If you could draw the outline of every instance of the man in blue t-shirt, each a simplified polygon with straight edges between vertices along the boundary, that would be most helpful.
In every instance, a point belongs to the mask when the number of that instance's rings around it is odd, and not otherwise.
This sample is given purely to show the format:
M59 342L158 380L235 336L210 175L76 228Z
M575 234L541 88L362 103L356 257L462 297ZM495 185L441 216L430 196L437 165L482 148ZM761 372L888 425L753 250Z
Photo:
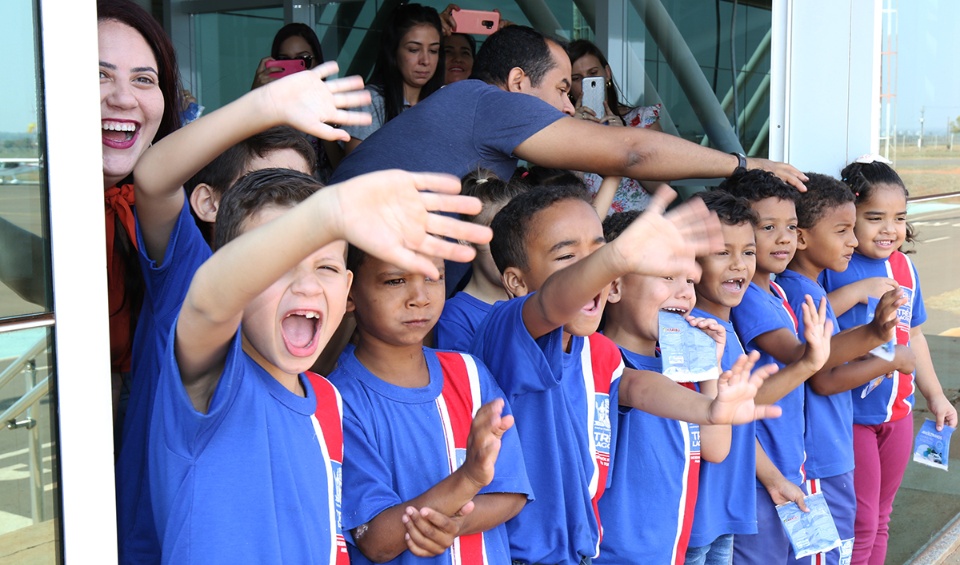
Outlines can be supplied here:
M568 95L571 87L571 64L562 44L526 26L508 26L487 38L477 55L473 73L477 80L459 81L434 93L384 125L341 162L331 179L334 183L370 171L397 168L414 171L446 172L461 177L478 167L490 168L502 179L510 178L519 158L543 166L585 171L642 179L712 178L729 176L737 166L768 169L799 188L804 175L790 165L754 158L743 158L701 146L670 135L643 128L609 128L590 121L561 119L575 112Z

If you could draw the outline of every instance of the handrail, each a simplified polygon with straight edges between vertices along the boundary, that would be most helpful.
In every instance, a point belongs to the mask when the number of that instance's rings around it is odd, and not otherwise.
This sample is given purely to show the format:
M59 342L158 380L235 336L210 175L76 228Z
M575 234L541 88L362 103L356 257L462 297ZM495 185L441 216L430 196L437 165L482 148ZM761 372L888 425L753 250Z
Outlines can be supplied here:
M0 414L0 423L14 420L49 392L49 375L28 391L16 402Z
M0 373L0 388L6 385L12 378L20 373L27 364L38 356L41 352L47 348L47 338L45 336L21 355L10 365Z

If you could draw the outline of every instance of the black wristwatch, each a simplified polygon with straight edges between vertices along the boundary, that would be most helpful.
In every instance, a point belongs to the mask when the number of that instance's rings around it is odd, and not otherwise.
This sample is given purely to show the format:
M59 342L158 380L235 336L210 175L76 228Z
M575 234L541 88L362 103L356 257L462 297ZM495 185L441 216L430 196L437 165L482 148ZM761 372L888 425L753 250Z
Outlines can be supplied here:
M737 173L740 169L747 170L747 158L743 153L739 152L732 152L729 154L736 156L738 159L738 165L734 172Z

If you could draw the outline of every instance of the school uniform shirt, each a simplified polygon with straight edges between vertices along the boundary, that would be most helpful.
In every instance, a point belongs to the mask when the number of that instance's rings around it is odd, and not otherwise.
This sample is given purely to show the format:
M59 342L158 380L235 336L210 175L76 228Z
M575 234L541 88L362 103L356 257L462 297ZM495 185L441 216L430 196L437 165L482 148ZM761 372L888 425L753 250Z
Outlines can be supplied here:
M342 393L345 405L344 422L345 441L343 527L347 532L372 520L383 511L420 495L447 477L462 464L466 456L466 442L474 415L481 405L505 396L484 366L469 355L423 348L429 374L429 384L421 388L405 388L388 383L372 373L357 360L354 345L348 345L329 378ZM463 563L511 564L506 527L501 524L483 533L459 537L445 553L432 558L419 558L407 550L388 563L432 563L436 564ZM520 493L531 499L531 492L516 430L512 428L503 433L493 481L478 493ZM353 564L372 563L353 545L351 538L350 555ZM506 403L502 414L510 414L510 407Z
M594 561L595 565L629 563L683 564L697 497L700 468L700 429L698 424L661 418L636 409L624 408L618 414L619 423L615 453L617 464L610 476L610 485L598 503L604 529L599 555ZM638 354L620 347L625 366L635 369L662 372L661 358Z
M804 386L800 385L791 391L774 404L782 408L782 417L756 421L757 438L769 458L786 479L799 486L805 480L804 463L806 457L803 438L805 429L804 416ZM757 351L761 354L756 366L775 364L781 369L785 366L758 346L756 337L780 329L786 329L796 335L798 324L797 316L780 287L771 282L772 294L766 292L757 285L751 282L740 304L731 310L731 321L747 352ZM760 482L755 481L758 488L763 486Z
M522 318L522 306L532 295L496 303L477 332L471 349L488 367L512 405L528 473L534 480L535 499L507 524L513 559L533 563L579 563L582 557L595 557L598 552L601 531L596 505L607 485L607 476L613 464L611 446L616 444L617 418L611 418L611 407L618 407L618 382L624 368L620 353L614 342L597 333L587 338L572 336L569 352L563 351L563 331L559 328L535 340L527 330Z
M455 351L468 351L477 328L493 306L465 292L461 291L445 302L442 312L435 326L434 333L434 344L436 348Z
M306 375L299 375L305 398L288 390L243 351L240 330L229 344L223 370L206 414L196 411L183 386L174 351L174 324L162 365L149 439L150 484L154 512L165 564L198 563L313 563L317 564L344 563L346 552L338 531L340 462L332 460L342 448L342 439L338 446L318 418L340 413L339 395L327 382L321 395Z
M148 258L139 223L136 222L138 253L145 286L144 298L134 338L130 392L123 424L122 441L116 464L117 512L119 563L160 563L160 546L151 506L147 458L148 435L162 359L173 324L179 312L195 272L212 254L190 212L189 203L185 200L172 232L161 264Z
M921 325L927 319L917 270L906 254L897 251L888 259L877 259L865 257L859 253L854 253L847 270L841 273L826 270L821 277L825 289L830 292L853 282L872 277L888 277L896 279L909 301L898 309L897 344L909 345L910 329ZM915 401L914 395L915 389L914 375L895 371L893 377L883 379L878 386L865 397L861 397L866 384L852 390L854 423L864 425L875 425L903 418L911 414ZM838 318L839 326L843 330L867 323L867 305L859 303Z
M756 503L756 453L755 440L757 432L755 422L732 426L730 451L722 463L702 462L700 476L700 488L697 500L689 547L704 547L724 534L752 534L757 532ZM696 308L691 311L692 316L716 319L726 329L726 341L721 360L721 370L729 370L744 351L732 324Z
M853 440L853 409L851 392L847 391L825 396L814 392L808 381L805 386L805 429L804 442L807 455L805 466L807 479L819 479L843 474L854 470ZM783 288L794 311L799 312L804 301L805 295L810 295L816 305L826 296L826 290L817 282L789 269L777 276L777 283ZM833 323L833 334L839 333L839 325L831 305L827 302L827 319ZM798 321L798 333L802 342L804 329L802 318Z

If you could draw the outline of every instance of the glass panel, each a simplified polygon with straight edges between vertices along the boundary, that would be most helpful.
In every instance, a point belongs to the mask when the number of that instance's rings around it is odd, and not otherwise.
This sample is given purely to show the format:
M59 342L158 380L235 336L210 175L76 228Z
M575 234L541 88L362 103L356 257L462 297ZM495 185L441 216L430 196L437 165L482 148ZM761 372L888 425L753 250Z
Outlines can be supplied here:
M239 10L193 15L193 22L195 39L194 68L198 70L198 84L186 86L192 89L200 104L209 112L223 106L249 91L258 65L262 58L269 56L274 35L283 25L283 10L281 6L250 10Z
M55 405L53 391L54 370L51 328L32 328L0 334L0 562L23 563L54 563L60 554L59 498L58 483L59 471L57 462Z
M36 39L34 1L30 0L8 0L0 3L0 55L4 55L6 71L17 78L17 87L0 90L0 250L0 318L49 311L51 306L49 287L46 283L49 270L46 209L47 189L41 166L40 138L38 104L38 50L28 48L37 44Z
M766 135L769 119L769 84L770 62L768 45L765 41L771 29L771 15L769 3L757 2L748 5L708 0L663 0L662 5L679 32L679 38L670 38L666 32L669 27L653 20L645 23L635 9L628 10L628 38L632 46L644 45L642 57L646 62L646 72L652 82L655 92L643 92L643 99L631 102L650 105L660 97L680 136L692 141L704 142L704 130L688 92L683 89L677 75L685 72L702 74L706 80L708 96L720 101L728 126L738 120L738 139L748 155L766 156L768 152ZM697 64L687 69L671 68L664 54L672 49L689 49ZM737 69L738 82L735 97L733 92L734 68ZM642 3L630 2L633 7Z
M893 161L913 197L960 192L960 148L955 147L960 141L960 86L956 79L960 71L960 60L955 56L954 35L942 22L953 21L960 17L960 3L919 0L904 2L884 0L882 25L880 152Z

